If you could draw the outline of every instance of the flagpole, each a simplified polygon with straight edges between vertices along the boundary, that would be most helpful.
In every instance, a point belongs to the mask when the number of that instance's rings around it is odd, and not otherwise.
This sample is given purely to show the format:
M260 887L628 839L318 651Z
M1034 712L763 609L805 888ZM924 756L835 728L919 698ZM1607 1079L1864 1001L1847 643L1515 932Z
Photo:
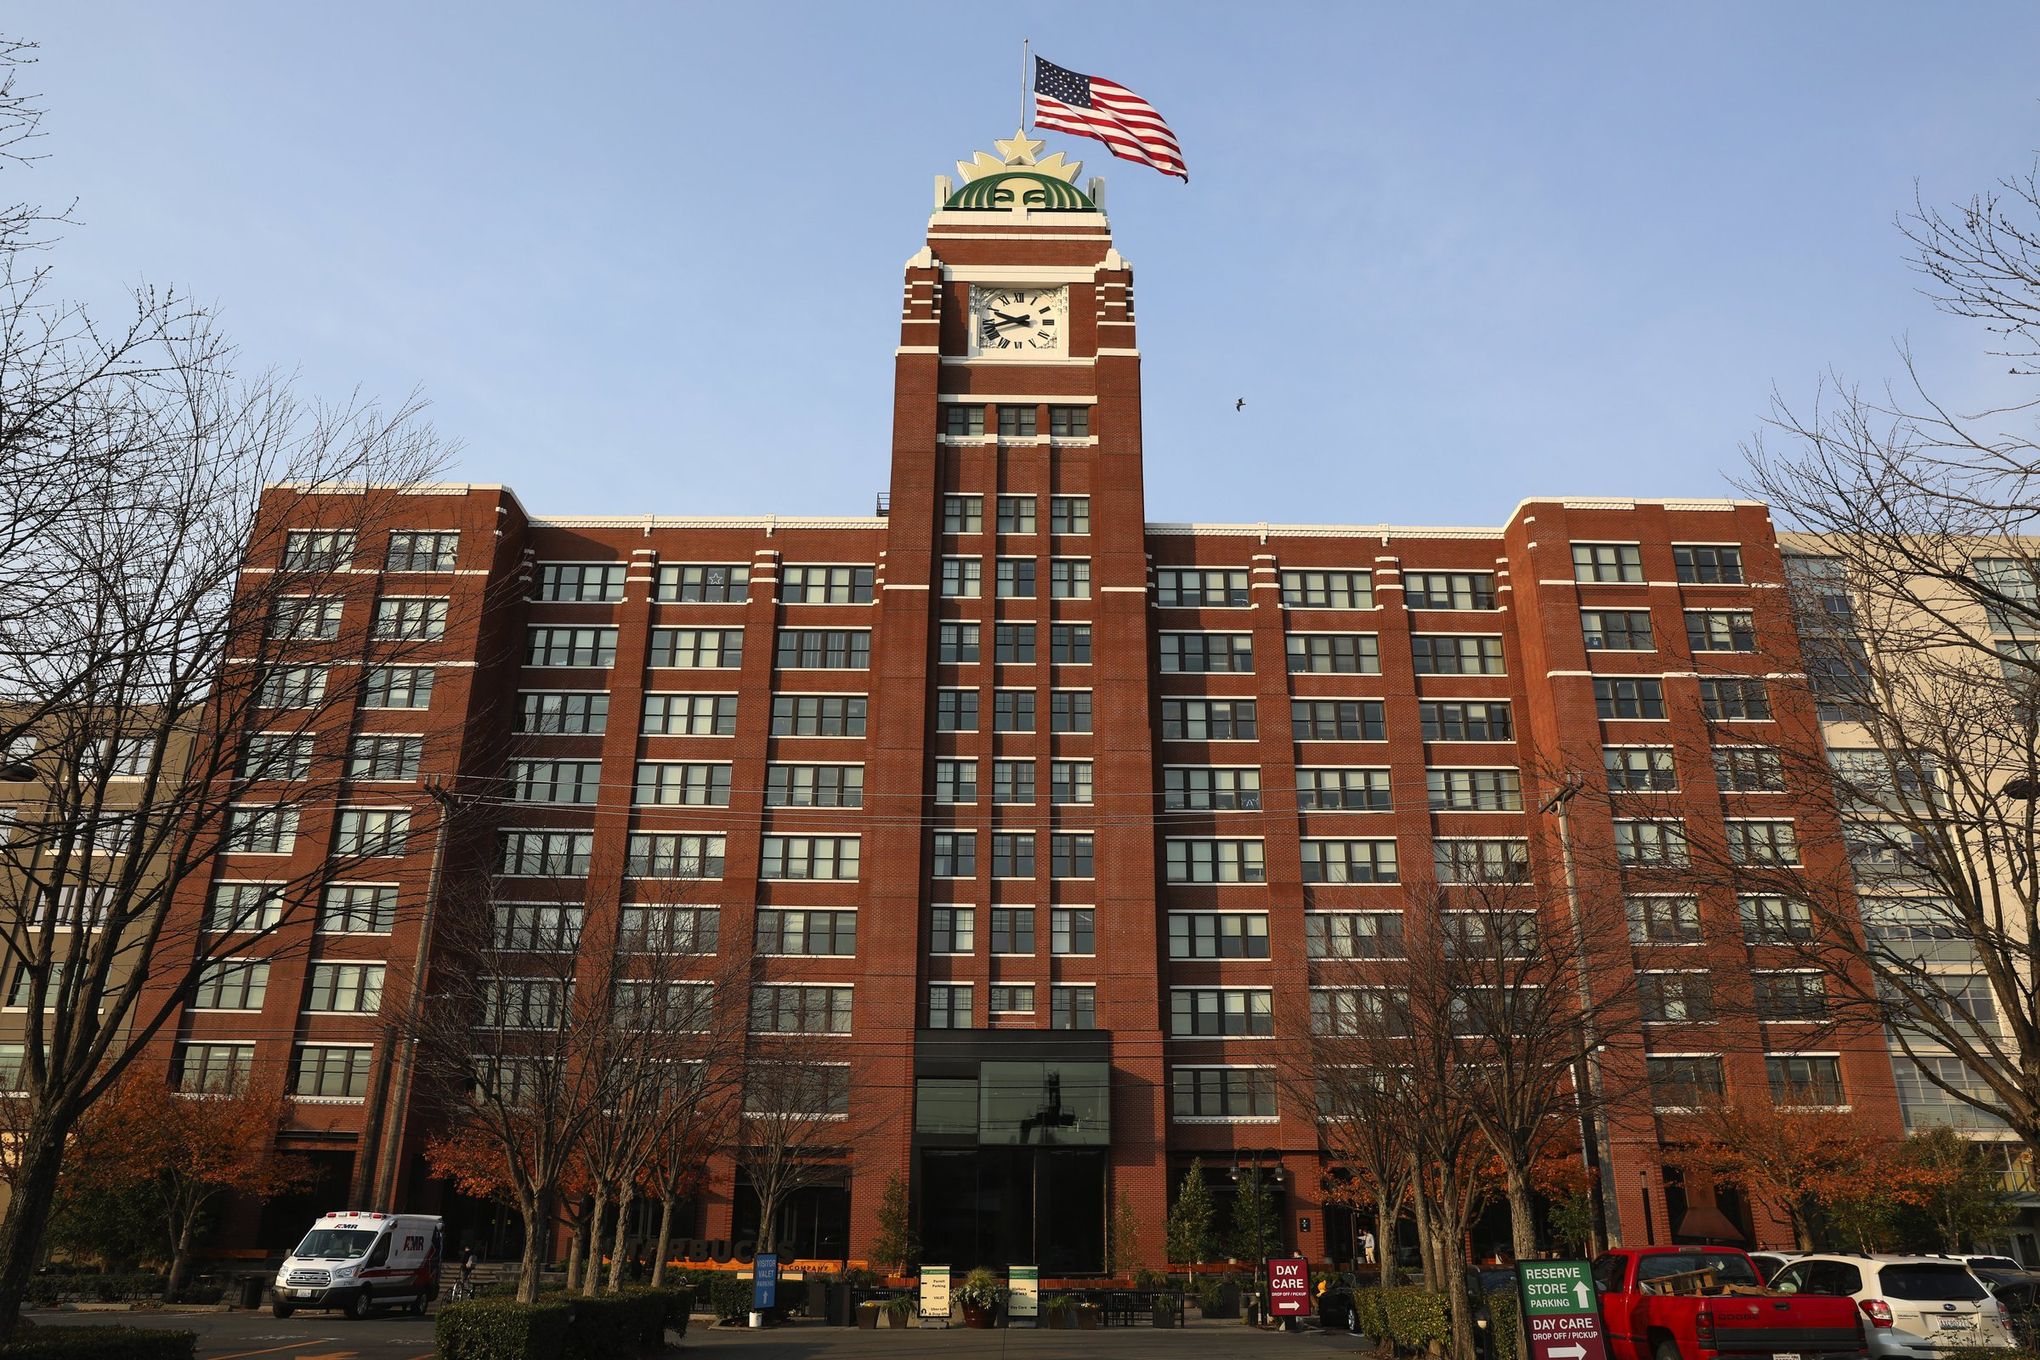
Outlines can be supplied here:
M1029 73L1031 50L1031 39L1023 37L1023 56L1020 113L1020 125L1024 133L1027 129L1028 95L1030 87Z

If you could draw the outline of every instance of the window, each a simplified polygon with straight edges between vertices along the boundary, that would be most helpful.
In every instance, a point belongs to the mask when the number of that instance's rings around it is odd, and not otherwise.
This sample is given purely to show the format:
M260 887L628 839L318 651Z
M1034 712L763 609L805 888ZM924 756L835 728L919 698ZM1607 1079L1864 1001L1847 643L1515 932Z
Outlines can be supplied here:
M1429 806L1432 811L1520 811L1522 807L1520 772L1514 769L1431 769L1426 772Z
M1058 879L1088 879L1094 876L1094 836L1090 833L1053 833L1051 837L1051 877Z
M1640 1012L1643 1023L1706 1023L1715 1018L1712 1002L1711 979L1705 971L1651 972L1639 974L1638 980Z
M351 565L356 551L357 535L351 530L314 530L290 530L287 535L282 565L285 572L310 572L331 571Z
M1392 883L1398 881L1396 845L1392 839L1305 839L1301 843L1303 883Z
M1814 1022L1827 1018L1827 1001L1823 980L1816 971L1758 971L1752 974L1756 1015L1759 1020L1769 1022Z
M1050 416L1050 433L1052 437L1079 438L1088 437L1090 433L1090 409L1086 406L1051 406L1049 410Z
M979 598L982 593L982 561L976 558L962 557L946 557L941 561L940 593L943 598Z
M295 1051L291 1092L298 1098L327 1099L363 1099L366 1094L373 1053L372 1047L361 1045L325 1045L299 1044Z
M991 870L993 878L1032 878L1035 874L1035 836L1031 833L995 833L991 837Z
M1161 608L1245 608L1249 602L1249 574L1246 570L1224 569L1161 569L1156 572L1156 603Z
M1738 903L1744 942L1751 945L1790 944L1813 939L1814 931L1811 904L1769 895L1748 895L1740 898ZM1866 922L1873 937L1878 936L1878 928L1867 920L1870 913L1865 912Z
M391 857L403 855L406 851L412 813L403 809L341 809L334 839L334 854L370 857Z
M1526 841L1510 839L1440 838L1433 842L1434 867L1438 881L1444 884L1487 884L1524 882L1530 877Z
M214 933L269 930L281 921L284 904L281 884L254 882L222 882L213 886L205 921L205 930Z
M343 883L328 885L322 894L317 929L323 934L389 934L393 929L397 908L398 891L395 885Z
M1718 784L1723 791L1751 793L1764 792L1783 792L1785 788L1781 756L1777 749L1760 746L1718 747L1712 754Z
M1839 1106L1845 1103L1838 1057L1827 1056L1774 1055L1765 1058L1767 1077L1774 1102L1781 1105L1812 1106Z
M979 727L979 696L977 690L955 689L938 690L936 712L936 730L940 732L975 732Z
M865 733L868 702L865 696L776 695L773 699L771 727L773 736L863 737Z
M933 833L933 847L931 876L937 878L970 878L976 875L976 834L972 832L938 832Z
M781 629L777 639L776 665L781 669L868 669L870 653L870 629Z
M971 954L975 949L974 936L975 909L971 907L932 907L931 911L930 952L934 954Z
M1377 636L1372 634L1289 634L1286 639L1287 662L1289 673L1354 673L1377 674L1380 670Z
M1312 1033L1320 1035L1356 1035L1371 1033L1407 1037L1412 1027L1406 996L1380 988L1313 988L1310 994Z
M988 1013L993 1015L1002 1014L1032 1014L1035 1010L1033 985L995 984L988 988Z
M1164 807L1168 810L1258 810L1261 806L1261 784L1259 767L1169 767L1164 769Z
M1199 633L1164 633L1159 636L1160 668L1163 673L1251 672L1253 668L1251 635L1247 634Z
M728 763L684 762L648 762L639 762L636 771L633 801L636 806L728 806L731 795L732 766Z
M851 1032L852 987L824 985L761 985L753 988L750 1029L757 1033L825 1033L846 1034Z
M259 854L288 854L293 850L298 827L299 811L296 807L235 807L229 810L223 849L230 853Z
M864 771L862 765L810 765L772 764L767 767L766 806L821 807L861 807Z
M1505 674L1501 639L1496 636L1474 635L1411 635L1413 669L1418 674Z
M1794 823L1788 820L1765 821L1732 819L1726 822L1728 845L1732 862L1739 864L1791 865L1799 862Z
M605 692L526 692L520 694L516 729L519 733L555 735L601 735L606 729L609 698Z
M982 404L965 404L955 403L943 405L944 425L943 433L950 438L981 436L985 433L985 410ZM982 499L976 497L958 499ZM978 532L974 529L967 532Z
M950 494L943 497L943 532L950 534L976 534L982 532L983 512L983 496ZM978 434L982 432L982 409L977 411ZM946 408L950 411L963 410L968 414L969 408Z
M1037 562L1031 558L1008 558L999 558L996 563L996 596L1002 599L1035 598L1037 591Z
M1335 701L1323 700L1293 700L1291 704L1293 737L1297 740L1379 741L1385 739L1384 704L1379 700Z
M1037 431L1037 408L1032 406L1001 405L997 408L998 432L1001 437L1033 437ZM1032 532L1031 527L1023 532Z
M928 1026L932 1029L963 1029L973 1027L972 988L968 984L930 984L928 992Z
M593 838L591 833L555 831L510 831L503 834L504 855L502 872L507 876L584 877L588 875Z
M1440 922L1443 951L1446 958L1520 959L1534 957L1539 936L1537 914L1532 910L1513 910L1471 909L1445 911Z
M994 760L993 765L993 803L998 804L1030 804L1035 802L1035 766L1031 759L1017 760Z
M1180 1037L1220 1037L1267 1036L1273 1033L1272 990L1233 988L1172 988L1170 993L1171 1011L1171 1034Z
M1632 543L1574 543L1571 548L1576 582L1642 582L1644 578L1641 561L1640 545Z
M614 665L617 630L613 628L575 628L535 626L528 631L525 665L535 667L566 667L605 668Z
M1617 819L1613 824L1619 861L1626 866L1647 868L1682 867L1688 863L1687 843L1682 820L1661 821Z
M1161 707L1164 740L1197 741L1252 740L1256 738L1256 701L1248 699L1163 699ZM1086 717L1088 722L1089 697L1086 693Z
M1095 988L1091 986L1057 986L1050 988L1051 1010L1051 1029L1096 1029L1095 1002Z
M429 707L435 675L431 667L385 667L370 667L366 673L362 707L368 709L424 709Z
M1374 607L1372 572L1362 571L1283 570L1280 574L1281 597L1284 605L1291 608L1370 609Z
M1055 760L1050 765L1050 801L1052 805L1079 805L1093 803L1093 763L1088 760Z
M311 980L306 1010L316 1012L368 1013L380 1009L386 967L379 963L333 962L314 962L311 968Z
M592 805L598 800L600 788L600 762L576 760L514 760L509 762L508 773L512 799L521 802L580 805Z
M820 956L853 956L856 952L857 913L853 910L781 909L759 909L756 925L756 952L763 955Z
M277 709L306 708L317 706L324 697L326 671L319 667L270 667L263 672L258 697L261 707Z
M1590 650L1654 651L1650 612L1645 609L1588 609L1581 612L1585 646Z
M350 742L347 755L346 777L353 780L385 782L411 781L419 778L423 741L420 737L377 735L356 735Z
M997 497L997 531L1002 534L1031 534L1036 530L1035 499L1032 495L1010 495Z
M800 837L768 835L763 838L759 876L761 880L855 880L859 873L860 838L853 836L831 837Z
M1264 845L1259 839L1207 839L1173 838L1166 841L1166 876L1169 883L1262 883L1266 881Z
M1089 665L1092 659L1092 633L1090 624L1058 624L1051 625L1051 661L1058 665Z
M646 735L727 736L735 733L738 700L735 694L713 694L650 693L645 698L641 731ZM607 695L600 697L602 713L606 716Z
M1369 912L1305 912L1306 953L1312 958L1405 958L1403 916L1395 911Z
M1665 718L1662 681L1652 678L1595 678L1593 684L1598 717L1605 720L1661 720Z
M371 636L377 640L422 641L438 640L444 637L449 601L442 598L414 597L385 597L377 602Z
M1000 690L995 692L993 731L1021 733L1034 731L1036 726L1036 693L1031 690Z
M674 952L694 954L714 954L719 948L720 908L627 904L622 909L621 944L629 952Z
M786 565L782 570L780 598L786 604L869 604L873 600L875 570L872 566L850 565L794 565Z
M990 915L991 921L990 949L993 954L1015 954L1032 955L1035 951L1034 913L1032 908L1001 908L993 908Z
M1051 597L1057 599L1087 599L1091 597L1091 565L1089 559L1055 559L1050 562Z
M1248 1068L1176 1067L1171 1070L1171 1117L1176 1120L1271 1119L1276 1115L1275 1078L1271 1070Z
M1688 642L1694 652L1754 652L1756 648L1752 613L1746 610L1689 610L1684 612Z
M457 531L431 530L400 530L391 532L386 561L386 570L393 572L452 571L456 565L459 535Z
M708 669L732 669L741 667L745 634L739 629L653 628L649 641L646 664L655 668ZM787 634L781 633L781 646L783 651Z
M1725 1093L1721 1061L1718 1056L1673 1056L1647 1058L1647 1072L1655 1109L1690 1109L1704 1107L1720 1100Z
M1494 576L1489 572L1405 572L1403 576L1405 610L1490 610L1496 607Z
M1770 721L1772 714L1764 681L1757 679L1702 679L1699 683L1700 697L1704 716L1711 721Z
M236 960L220 960L204 964L197 981L191 1004L198 1010L260 1010L263 1005L270 967L267 962Z
M661 603L742 603L748 600L749 565L740 564L664 564L659 567L655 582L654 601Z
M1055 908L1051 910L1051 953L1060 956L1090 956L1095 954L1095 909L1087 907L1079 908Z
M1678 783L1673 750L1669 747L1625 746L1604 747L1604 767L1610 792L1647 791L1677 791Z
M1056 534L1088 534L1090 530L1089 496L1055 496L1050 498L1051 531Z
M1036 660L1036 625L1030 624L996 623L994 627L996 662L1010 664L1030 664Z
M1688 896L1633 896L1626 899L1630 939L1633 944L1683 945L1700 943L1704 940L1697 898Z
M1421 702L1419 706L1422 736L1425 741L1508 741L1513 739L1511 707L1506 701L1469 702L1465 701Z
M240 1090L246 1085L252 1068L254 1045L249 1043L183 1043L178 1044L171 1076L173 1088L184 1094L225 1093ZM19 1048L18 1044L7 1062L0 1062L0 1067L11 1068L11 1081L0 1082L8 1089L20 1089Z
M848 1114L850 1085L848 1065L839 1063L795 1066L783 1063L753 1063L747 1069L747 1086L744 1097L744 1110L750 1113L793 1113L825 1118L842 1117Z
M589 602L608 603L623 599L626 569L623 563L538 563L537 600L553 602Z
M1169 957L1177 959L1211 959L1224 958L1265 959L1270 957L1268 917L1263 913L1197 912L1176 912L1169 915Z
M1674 545L1672 549L1678 582L1693 584L1741 584L1744 580L1740 547L1733 545Z
M498 950L534 952L572 953L578 946L582 925L582 908L572 904L499 903L493 905L493 945Z
M939 804L969 804L977 801L977 763L975 759L942 759L936 761L934 770L935 802Z
M332 640L339 636L343 605L341 599L318 597L285 597L277 601L272 612L269 635L272 639L295 641Z
M976 663L980 658L980 625L973 623L945 623L940 623L938 661L943 664Z
M246 780L289 781L306 779L310 776L314 755L315 735L308 733L255 733L245 738L239 774Z

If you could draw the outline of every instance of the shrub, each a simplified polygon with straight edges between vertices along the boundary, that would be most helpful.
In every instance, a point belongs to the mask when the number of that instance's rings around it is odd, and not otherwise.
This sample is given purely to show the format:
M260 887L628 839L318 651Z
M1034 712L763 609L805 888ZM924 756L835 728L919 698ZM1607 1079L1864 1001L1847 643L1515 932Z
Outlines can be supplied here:
M626 1294L638 1296L657 1301L661 1312L661 1333L666 1329L685 1334L698 1291L692 1286L665 1286L627 1290ZM648 1344L657 1345L663 1343L663 1334L649 1336Z
M38 1274L28 1282L26 1297L29 1303L44 1305L68 1301L102 1302L108 1303L158 1300L163 1296L165 1276L152 1272L126 1272L111 1274ZM210 1300L196 1299L188 1301L219 1301L217 1296Z
M1353 1306L1356 1317L1356 1326L1361 1333L1377 1340L1389 1340L1382 1295L1384 1291L1378 1287L1357 1287L1353 1293Z
M195 1353L196 1333L117 1326L72 1327L40 1326L24 1336L0 1347L0 1356L8 1360L191 1360Z
M1220 1283L1216 1278L1205 1276L1194 1278L1192 1285L1200 1311L1208 1315L1216 1313L1220 1307Z
M1494 1355L1500 1360L1513 1360L1517 1353L1518 1316L1516 1294L1512 1289L1488 1294L1487 1301L1492 1320L1491 1325Z
M1385 1333L1399 1350L1419 1351L1435 1342L1444 1347L1450 1343L1450 1306L1446 1294L1429 1291L1420 1286L1401 1286L1380 1291Z
M606 1360L663 1344L665 1301L642 1294L576 1298L570 1305L571 1317L566 1333L562 1360Z
M1138 1290L1149 1292L1163 1291L1169 1288L1169 1278L1161 1272L1148 1268L1143 1268L1133 1273L1133 1286Z
M562 1360L571 1317L570 1305L560 1299L525 1305L511 1300L486 1299L447 1304L439 1311L434 1338L440 1360Z
M734 1272L721 1272L710 1286L709 1301L712 1310L721 1322L744 1319L750 1310L754 1295L752 1281L738 1278Z

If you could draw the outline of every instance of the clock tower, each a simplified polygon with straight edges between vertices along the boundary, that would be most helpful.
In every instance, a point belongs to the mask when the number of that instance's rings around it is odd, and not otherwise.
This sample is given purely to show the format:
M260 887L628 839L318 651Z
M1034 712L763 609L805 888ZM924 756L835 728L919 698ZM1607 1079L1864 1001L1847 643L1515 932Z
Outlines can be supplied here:
M1078 188L1079 165L1019 132L958 166L960 180L939 177L925 245L906 264L896 368L892 466L865 806L871 817L865 923L877 1033L914 1036L910 1051L887 1042L878 1083L914 1094L890 1147L860 1163L853 1205L877 1205L887 1177L909 1166L927 1260L1038 1261L1046 1274L1102 1270L1112 1204L1132 1205L1142 1241L1161 1242L1167 1120L1157 923L1156 822L1139 379L1131 269L1113 246L1099 179Z

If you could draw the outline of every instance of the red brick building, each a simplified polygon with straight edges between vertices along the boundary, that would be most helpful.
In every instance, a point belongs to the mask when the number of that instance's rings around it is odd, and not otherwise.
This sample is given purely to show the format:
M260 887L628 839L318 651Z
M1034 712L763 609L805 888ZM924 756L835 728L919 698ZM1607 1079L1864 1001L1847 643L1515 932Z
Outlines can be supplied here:
M1762 679L1797 670L1779 552L1762 506L1721 501L1529 500L1501 528L1149 523L1144 512L1140 370L1133 275L1076 168L1020 137L938 184L938 209L903 281L890 490L875 517L535 517L502 487L424 487L388 542L358 542L336 648L389 618L442 614L449 622L332 724L334 744L387 736L394 757L280 843L221 862L218 883L259 882L391 827L382 810L430 824L434 790L490 808L502 903L630 902L643 880L698 863L723 954L763 953L757 1025L809 1033L816 1062L844 1062L853 1114L896 1113L860 1146L844 1185L802 1194L788 1223L794 1255L862 1256L885 1178L909 1173L929 1259L1039 1262L1053 1274L1100 1268L1109 1206L1123 1196L1157 1259L1169 1194L1193 1156L1224 1184L1237 1167L1280 1168L1283 1234L1313 1256L1349 1254L1350 1219L1322 1206L1315 1117L1272 1080L1284 1017L1307 1012L1314 953L1390 930L1448 844L1527 859L1534 879L1558 881L1543 770L1669 769L1652 787L1695 844L1792 836L1809 865L1841 862L1831 819L1789 797L1724 788L1707 758L1708 710L1759 740L1819 729ZM290 1144L324 1158L334 1196L482 1221L424 1169L405 1056L375 1013L431 985L430 906L470 861L429 834L401 837L272 963L257 1003L191 1010L177 1035L180 1071L249 1060L300 1095ZM1809 1085L1897 1132L1890 1062L1879 1035L1814 1031L1755 1019L1682 1022L1676 1009L1609 1036L1610 1064L1658 1055L1659 1092L1696 1082L1743 1094ZM1683 888L1630 829L1580 803L1570 829L1582 857L1641 859L1627 892L1638 970L1747 972L1765 962L1736 900ZM1660 1164L1660 1120L1642 1095L1613 1122L1615 1213L1623 1240L1666 1240L1691 1207ZM689 1226L701 1238L742 1238L756 1211L723 1163ZM307 1206L291 1203L242 1233L286 1241ZM1376 512L1357 483L1329 518Z

